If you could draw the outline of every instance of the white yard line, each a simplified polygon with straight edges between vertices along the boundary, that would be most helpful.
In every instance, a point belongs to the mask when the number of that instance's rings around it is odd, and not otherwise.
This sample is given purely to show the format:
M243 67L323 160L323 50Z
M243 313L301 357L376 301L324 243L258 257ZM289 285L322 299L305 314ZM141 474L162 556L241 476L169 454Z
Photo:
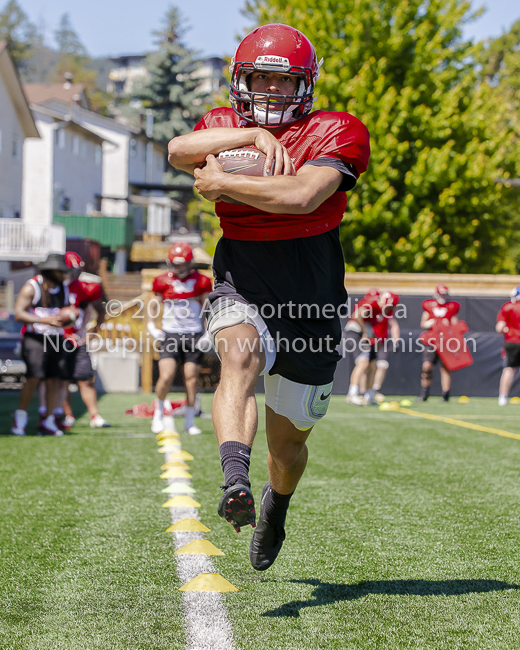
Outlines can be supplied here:
M237 650L233 639L231 625L225 605L224 595L214 592L183 592L187 634L187 649L192 650ZM178 576L182 586L201 573L217 573L210 556L200 555L176 555ZM196 539L206 539L201 532L173 532L173 536L176 550ZM198 509L189 507L181 508L175 507L170 509L172 524L183 518L191 518L199 520ZM168 484L180 481L192 486L190 479L168 479ZM173 457L167 452L165 460L170 461ZM192 495L197 499L197 495Z

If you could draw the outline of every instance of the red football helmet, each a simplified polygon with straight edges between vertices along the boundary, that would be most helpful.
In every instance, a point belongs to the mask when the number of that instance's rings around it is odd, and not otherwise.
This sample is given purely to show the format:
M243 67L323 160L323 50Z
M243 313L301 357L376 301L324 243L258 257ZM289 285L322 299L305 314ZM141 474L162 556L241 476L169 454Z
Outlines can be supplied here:
M177 277L182 278L188 276L191 270L191 264L193 260L193 253L191 245L189 243L182 241L177 241L172 244L168 251L167 258L167 264L170 269Z
M447 286L443 284L439 284L435 287L434 296L439 304L444 304L449 295L449 291Z
M74 252L69 251L65 253L65 260L66 264L69 269L80 269L84 267L84 263L80 255Z
M386 291L382 294L381 299L384 307L385 306L390 306L394 307L398 304L400 299L398 295L394 293Z
M313 46L304 34L292 27L281 24L269 24L255 29L242 40L231 62L230 71L232 75L230 87L230 100L234 111L246 121L271 127L277 127L296 121L309 113L314 103L313 95L315 83L319 77L319 63ZM251 92L248 77L253 71L275 72L297 76L299 81L295 95L281 95Z

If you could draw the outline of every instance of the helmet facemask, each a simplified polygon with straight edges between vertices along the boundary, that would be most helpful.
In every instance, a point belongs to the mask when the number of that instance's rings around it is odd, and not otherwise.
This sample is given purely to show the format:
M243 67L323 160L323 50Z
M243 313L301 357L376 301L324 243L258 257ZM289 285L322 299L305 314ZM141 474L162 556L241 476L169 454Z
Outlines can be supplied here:
M266 68L245 62L236 62L232 68L232 80L230 88L230 100L235 111L248 122L274 128L296 121L307 114L312 109L313 103L314 81L307 69L291 67L287 70L273 67ZM296 93L291 95L285 95L270 93L252 92L250 88L250 76L254 71L286 73L298 78Z

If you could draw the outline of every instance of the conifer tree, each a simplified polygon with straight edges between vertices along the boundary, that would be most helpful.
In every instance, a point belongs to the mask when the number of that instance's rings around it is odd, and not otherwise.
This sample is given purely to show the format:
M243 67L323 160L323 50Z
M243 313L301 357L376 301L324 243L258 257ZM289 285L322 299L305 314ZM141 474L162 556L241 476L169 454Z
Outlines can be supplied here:
M9 52L12 59L15 64L19 69L23 67L25 60L31 56L34 45L38 38L37 32L35 27L29 20L27 16L16 0L9 0L0 12L0 41L6 41Z
M509 146L512 126L491 110L489 88L480 80L476 63L481 47L462 40L462 26L471 18L468 0L345 0L299 0L298 4L282 0L250 0L247 12L258 24L279 22L292 25L307 34L324 60L316 108L347 111L362 119L371 133L372 155L369 168L351 194L341 233L348 271L487 272L505 271L504 261L511 230L511 216L518 207L506 185L494 181L515 175L518 156Z
M185 30L178 10L172 6L165 15L162 28L154 33L158 49L147 56L146 63L148 77L136 94L145 108L152 110L154 121L154 137L166 143L174 137L191 131L200 118L206 111L205 103L209 100L208 96L200 90L200 81L196 77L196 73L200 66L196 59L196 53L186 47L182 40Z

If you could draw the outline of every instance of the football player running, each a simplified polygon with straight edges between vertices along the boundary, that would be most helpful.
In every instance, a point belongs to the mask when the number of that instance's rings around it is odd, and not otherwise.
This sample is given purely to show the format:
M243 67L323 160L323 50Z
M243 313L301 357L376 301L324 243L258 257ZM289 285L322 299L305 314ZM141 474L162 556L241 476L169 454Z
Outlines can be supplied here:
M498 402L499 406L506 406L508 401L508 396L514 379L515 371L520 365L520 285L511 291L511 300L503 305L497 316L496 331L500 334L504 334L504 350L506 358L500 381Z
M164 415L172 416L172 408L166 397L176 373L177 363L183 365L187 399L184 430L191 435L203 433L194 423L195 412L196 386L202 353L199 348L199 342L203 335L202 307L212 289L211 280L193 268L193 251L189 243L180 241L171 245L167 257L168 272L157 276L154 280L152 290L163 303L162 322L148 322L148 329L154 339L162 341L159 364L159 378L156 385L157 396L151 428L152 432L159 433L164 429Z
M449 300L449 291L446 285L440 284L436 286L433 298L422 302L423 312L421 319L420 327L425 330L431 330L437 319L443 320L446 325L455 325L458 321L457 315L460 309L460 305L458 302ZM423 352L423 358L421 380L421 391L417 401L425 401L428 399L433 373L433 367L440 358L436 350L429 346ZM451 373L441 361L440 369L442 394L443 401L448 402L449 400L451 384Z
M241 526L255 525L255 505L248 475L251 451L257 428L255 389L259 376L264 376L269 480L263 487L259 520L251 540L249 556L254 569L265 570L275 561L284 540L287 508L307 464L307 439L314 425L325 415L331 395L333 375L340 355L335 350L341 339L339 311L345 303L344 260L338 230L346 205L346 191L352 189L369 162L369 133L359 120L348 113L312 111L314 88L320 72L315 49L305 35L288 25L272 24L254 29L239 45L231 64L230 108L215 108L204 116L192 133L174 138L169 145L169 161L174 167L195 174L195 187L204 198L215 202L223 233L214 256L215 283L207 327L222 362L221 379L213 401L213 419L224 476L223 494L217 511L239 531ZM267 155L266 168L275 163L273 177L252 177L224 173L215 157L221 152L252 144ZM234 203L219 200L221 196L229 197Z

